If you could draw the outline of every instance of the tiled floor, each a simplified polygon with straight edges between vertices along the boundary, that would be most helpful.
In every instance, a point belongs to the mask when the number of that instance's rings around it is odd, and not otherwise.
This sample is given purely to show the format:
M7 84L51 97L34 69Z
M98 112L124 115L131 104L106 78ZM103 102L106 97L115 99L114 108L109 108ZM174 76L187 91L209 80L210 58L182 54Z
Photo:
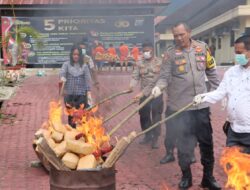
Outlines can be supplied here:
M43 121L46 121L48 116L48 105L51 100L58 100L58 78L55 74L43 77L32 76L26 79L18 89L15 96L10 100L5 102L3 110L5 113L17 115L11 120L6 120L1 124L0 129L0 190L49 190L49 175L41 169L33 168L29 167L30 161L37 159L32 147L32 142L35 131L39 128ZM162 135L160 141L160 149L153 150L148 146L144 146L139 144L137 139L130 145L126 152L117 163L116 168L118 172L116 180L117 190L159 190L164 186L172 190L178 189L178 183L181 176L179 167L176 162L160 166L159 161L164 155L165 151L163 145L164 131L164 126L162 126ZM212 107L212 121L214 133L215 156L216 160L214 174L218 180L223 186L226 178L222 169L219 165L219 161L220 155L225 143L225 137L221 128L225 118L225 112L221 110L220 103ZM131 75L124 73L116 72L112 73L104 72L100 74L99 78L101 86L98 93L95 89L93 93L99 99L113 93L127 89ZM100 112L103 117L107 116L124 105L134 96L136 92L118 97L112 101L100 106ZM112 140L126 135L133 130L140 131L138 115L136 115L131 119L114 135ZM199 162L192 165L193 177L193 186L190 190L198 190L202 175L202 168ZM108 122L105 127L109 130L125 117L137 105L135 105ZM198 148L196 150L196 156L198 160L200 159ZM220 69L220 76L224 72Z

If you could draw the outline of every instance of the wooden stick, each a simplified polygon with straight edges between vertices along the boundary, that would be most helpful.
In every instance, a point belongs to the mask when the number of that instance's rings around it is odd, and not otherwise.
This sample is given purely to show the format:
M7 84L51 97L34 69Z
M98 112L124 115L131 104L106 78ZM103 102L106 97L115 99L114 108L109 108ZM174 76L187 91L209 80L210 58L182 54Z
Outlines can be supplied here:
M62 162L56 155L52 149L51 149L47 143L46 139L44 138L42 138L37 144L38 150L49 162L51 164L58 170L62 170L69 171L71 170L65 166Z
M163 123L164 123L168 120L176 116L186 110L192 106L193 106L194 103L192 103L194 102L190 103L176 112L165 118L160 121L159 121L147 129L138 133L137 136L137 137L144 134L157 127Z
M62 82L62 84L59 95L58 101L60 104L61 99L63 95L65 84L65 82Z
M151 95L147 98L147 99L140 104L137 108L126 117L115 127L109 132L109 136L113 135L113 133L115 133L121 126L122 128L122 125L128 121L131 117L141 109L155 97Z
M131 132L129 136L128 137L124 137L117 142L117 144L110 154L107 159L104 163L102 167L107 168L112 167L116 162L122 155L130 144L138 137L143 134L144 134L157 127L161 124L174 117L187 109L193 105L193 102L192 102L176 112L158 122L153 125L147 129L139 133L134 132L136 131Z
M104 168L109 168L113 166L120 157L125 151L129 144L134 140L136 136L136 132L134 131L130 133L129 136L125 137L122 137L117 143L115 147L107 158L102 166Z
M86 110L90 110L98 105L105 103L105 102L110 100L118 96L125 94L131 93L133 91L127 90L126 91L122 91L111 95L111 96L105 98L94 105L86 109Z
M119 110L114 113L113 113L108 117L104 119L103 123L107 122L108 121L123 111L132 105L137 101L133 100Z

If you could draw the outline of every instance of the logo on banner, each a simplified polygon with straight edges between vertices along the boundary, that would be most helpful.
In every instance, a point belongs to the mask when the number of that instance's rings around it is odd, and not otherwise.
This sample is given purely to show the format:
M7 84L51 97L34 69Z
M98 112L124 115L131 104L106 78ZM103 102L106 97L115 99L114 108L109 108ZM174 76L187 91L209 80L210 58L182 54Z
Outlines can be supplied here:
M129 21L123 20L119 20L115 22L115 27L120 28L126 28L130 26L130 25Z

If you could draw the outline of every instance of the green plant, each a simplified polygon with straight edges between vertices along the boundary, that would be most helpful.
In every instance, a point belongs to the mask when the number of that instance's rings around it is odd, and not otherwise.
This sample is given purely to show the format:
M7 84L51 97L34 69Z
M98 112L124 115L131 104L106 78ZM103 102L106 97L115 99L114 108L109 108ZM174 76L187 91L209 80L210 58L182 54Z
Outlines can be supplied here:
M22 43L25 42L25 39L23 38L24 34L31 37L35 40L35 44L38 49L41 49L43 46L42 38L39 32L35 29L33 27L27 26L17 25L15 22L14 31L10 31L6 34L8 35L2 36L0 38L0 47L4 49L6 53L10 51L8 45L9 41L11 37L15 39L15 41L11 50L13 50L10 52L12 59L13 57L12 64L15 65L19 63L23 63L25 61L20 59L22 56L22 51L24 47L23 47ZM14 21L16 21L16 16L15 14L13 0L11 4L11 5L13 13Z

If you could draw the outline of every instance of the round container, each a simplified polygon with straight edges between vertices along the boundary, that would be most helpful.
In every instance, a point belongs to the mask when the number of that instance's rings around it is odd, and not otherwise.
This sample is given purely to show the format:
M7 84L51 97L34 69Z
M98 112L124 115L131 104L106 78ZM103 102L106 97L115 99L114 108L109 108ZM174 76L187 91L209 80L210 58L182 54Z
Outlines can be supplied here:
M50 190L114 190L116 189L115 184L115 176L116 172L114 168L115 167L101 169L78 171L80 170L68 171L61 171L57 170L53 167L51 167L50 170Z

